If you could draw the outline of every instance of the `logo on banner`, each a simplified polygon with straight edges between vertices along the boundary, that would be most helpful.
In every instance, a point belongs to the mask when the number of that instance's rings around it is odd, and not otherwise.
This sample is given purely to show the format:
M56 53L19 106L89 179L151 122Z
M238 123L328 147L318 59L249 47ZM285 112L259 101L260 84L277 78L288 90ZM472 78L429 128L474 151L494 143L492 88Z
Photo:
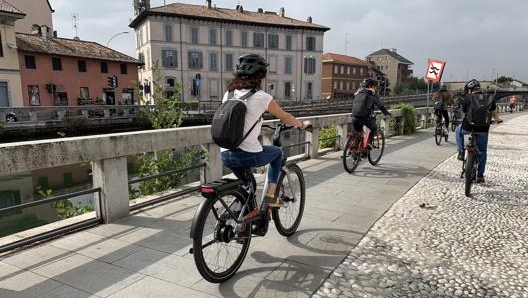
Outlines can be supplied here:
M425 78L430 81L436 82L440 82L442 74L446 63L445 61L439 60L429 59L428 62L428 66L426 71Z

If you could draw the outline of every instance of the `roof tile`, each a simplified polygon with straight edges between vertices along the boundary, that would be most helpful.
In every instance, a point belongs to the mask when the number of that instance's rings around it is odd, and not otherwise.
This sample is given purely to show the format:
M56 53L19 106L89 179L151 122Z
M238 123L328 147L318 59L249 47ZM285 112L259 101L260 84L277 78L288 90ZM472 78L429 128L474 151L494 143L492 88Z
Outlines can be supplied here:
M51 37L47 38L40 35L19 33L16 33L17 46L20 51L51 54L49 55L69 56L81 58L115 61L134 63L140 63L137 59L131 57L101 45L95 42L74 39L70 39Z

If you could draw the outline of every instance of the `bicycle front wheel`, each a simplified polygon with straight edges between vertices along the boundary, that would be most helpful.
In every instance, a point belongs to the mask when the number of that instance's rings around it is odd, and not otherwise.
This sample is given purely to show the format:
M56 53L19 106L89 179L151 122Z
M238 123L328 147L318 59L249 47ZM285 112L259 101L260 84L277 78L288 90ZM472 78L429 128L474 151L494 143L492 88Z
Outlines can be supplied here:
M370 164L375 165L379 162L383 154L385 145L385 139L383 131L379 130L377 130L372 142L372 149L368 151L368 159L370 163Z
M471 188L474 180L476 177L476 167L475 154L471 152L467 152L467 156L465 162L465 166L466 166L464 175L465 177L465 196L469 197L471 192Z
M360 157L357 151L358 150L358 146L360 146L360 139L356 137L350 137L347 142L343 151L343 157L342 155L343 164L345 169L348 173L352 173L357 167L360 159Z
M290 236L296 231L301 221L303 215L305 203L305 197L306 189L305 182L302 170L295 164L289 164L287 167L287 172L281 171L277 186L276 195L277 196L282 199L286 206L284 207L272 209L272 216L275 225L279 233L284 236Z
M237 224L235 220L240 214L245 201L244 194L239 190L232 189L220 194L215 198L210 198L205 201L203 208L199 209L196 231L193 241L193 254L196 266L203 278L212 283L220 283L225 281L232 277L240 267L244 260L248 251L251 239L251 225L249 222L244 224L243 231L246 231L243 238L235 236Z

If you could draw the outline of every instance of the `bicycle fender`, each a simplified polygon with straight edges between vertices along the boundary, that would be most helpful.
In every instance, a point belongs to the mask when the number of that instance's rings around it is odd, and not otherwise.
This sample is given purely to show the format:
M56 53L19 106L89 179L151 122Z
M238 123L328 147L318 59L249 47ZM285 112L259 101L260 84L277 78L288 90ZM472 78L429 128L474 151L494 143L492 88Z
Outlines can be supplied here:
M193 239L195 238L196 234L196 227L198 223L198 220L203 212L204 209L208 199L206 198L204 198L198 207L193 218L190 231L190 238Z

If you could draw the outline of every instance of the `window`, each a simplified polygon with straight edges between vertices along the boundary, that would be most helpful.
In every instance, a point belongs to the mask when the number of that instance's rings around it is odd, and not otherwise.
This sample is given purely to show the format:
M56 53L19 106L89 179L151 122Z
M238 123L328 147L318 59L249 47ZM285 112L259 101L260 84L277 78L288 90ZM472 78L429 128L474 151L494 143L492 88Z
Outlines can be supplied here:
M164 33L165 41L169 41L169 42L173 41L172 26L172 24L164 24Z
M212 29L209 30L209 44L212 45L216 45L217 43L217 30L212 28Z
M64 186L69 187L73 186L73 176L71 172L67 172L69 173L63 173L64 185Z
M83 98L89 98L89 88L87 87L80 87L80 97Z
M285 82L284 85L284 95L286 98L290 98L292 93L292 86L291 82Z
M334 65L334 74L338 74L338 65Z
M78 60L78 71L81 72L87 72L87 70L86 61L84 60Z
M144 53L139 53L138 55L138 59L140 63L140 66L138 66L142 69L144 69L145 61L145 57Z
M175 92L175 80L173 77L169 77L167 78L166 79L166 88L165 92L166 94L166 98L170 98L174 96Z
M292 36L288 35L286 37L286 50L291 50L292 48Z
M344 66L341 66L341 74L344 74Z
M127 64L123 63L121 63L120 66L120 70L121 74L127 74L128 70L127 68Z
M49 185L48 184L48 177L44 176L40 177L38 177L38 185L36 186L39 186L44 189L48 189Z
M199 42L199 28L195 27L191 28L191 43L194 44L198 44Z
M25 65L27 69L36 69L36 65L35 56L29 55L25 55Z
M162 67L169 68L173 68L177 67L177 61L176 56L177 58L177 52L174 50L162 50Z
M253 46L256 48L263 48L264 46L264 35L263 33L259 33L255 32L254 34L253 32Z
M197 52L189 51L189 60L188 58L189 63L188 67L191 69L202 69L203 67L203 59L202 54L201 52Z
M316 71L316 60L315 58L307 57L304 60L304 73L309 74L314 74Z
M292 74L293 62L293 58L291 57L285 57L284 66L285 66L284 73L287 74Z
M313 86L312 82L307 82L307 83L306 87L307 85L306 97L310 99L313 98Z
M279 45L279 38L278 34L268 34L268 48L271 49L278 49Z
M217 53L210 53L209 58L209 69L212 70L217 70L218 68L218 62Z
M13 206L20 205L21 203L20 195L20 191L4 190L0 192L0 209L1 209ZM7 213L5 213L1 216L7 216L13 214L21 214L23 210L19 210L18 211L14 211ZM0 44L0 49L1 47L1 42Z
M107 62L101 62L100 65L101 73L108 73L108 66Z
M225 30L225 45L228 46L232 46L232 31L227 30L226 32Z
M4 56L3 51L3 49L2 36L0 32L0 57L3 57Z
M241 45L242 47L247 48L248 46L248 32L241 32Z
M28 93L30 101L30 105L33 106L39 106L41 105L40 101L39 86L37 85L28 85Z
M315 37L307 36L306 39L306 50L309 51L315 51L316 49L316 41Z
M233 69L233 54L231 53L226 53L225 58L225 70L230 71L234 70Z
M52 57L52 69L55 70L62 70L62 63L61 58Z

